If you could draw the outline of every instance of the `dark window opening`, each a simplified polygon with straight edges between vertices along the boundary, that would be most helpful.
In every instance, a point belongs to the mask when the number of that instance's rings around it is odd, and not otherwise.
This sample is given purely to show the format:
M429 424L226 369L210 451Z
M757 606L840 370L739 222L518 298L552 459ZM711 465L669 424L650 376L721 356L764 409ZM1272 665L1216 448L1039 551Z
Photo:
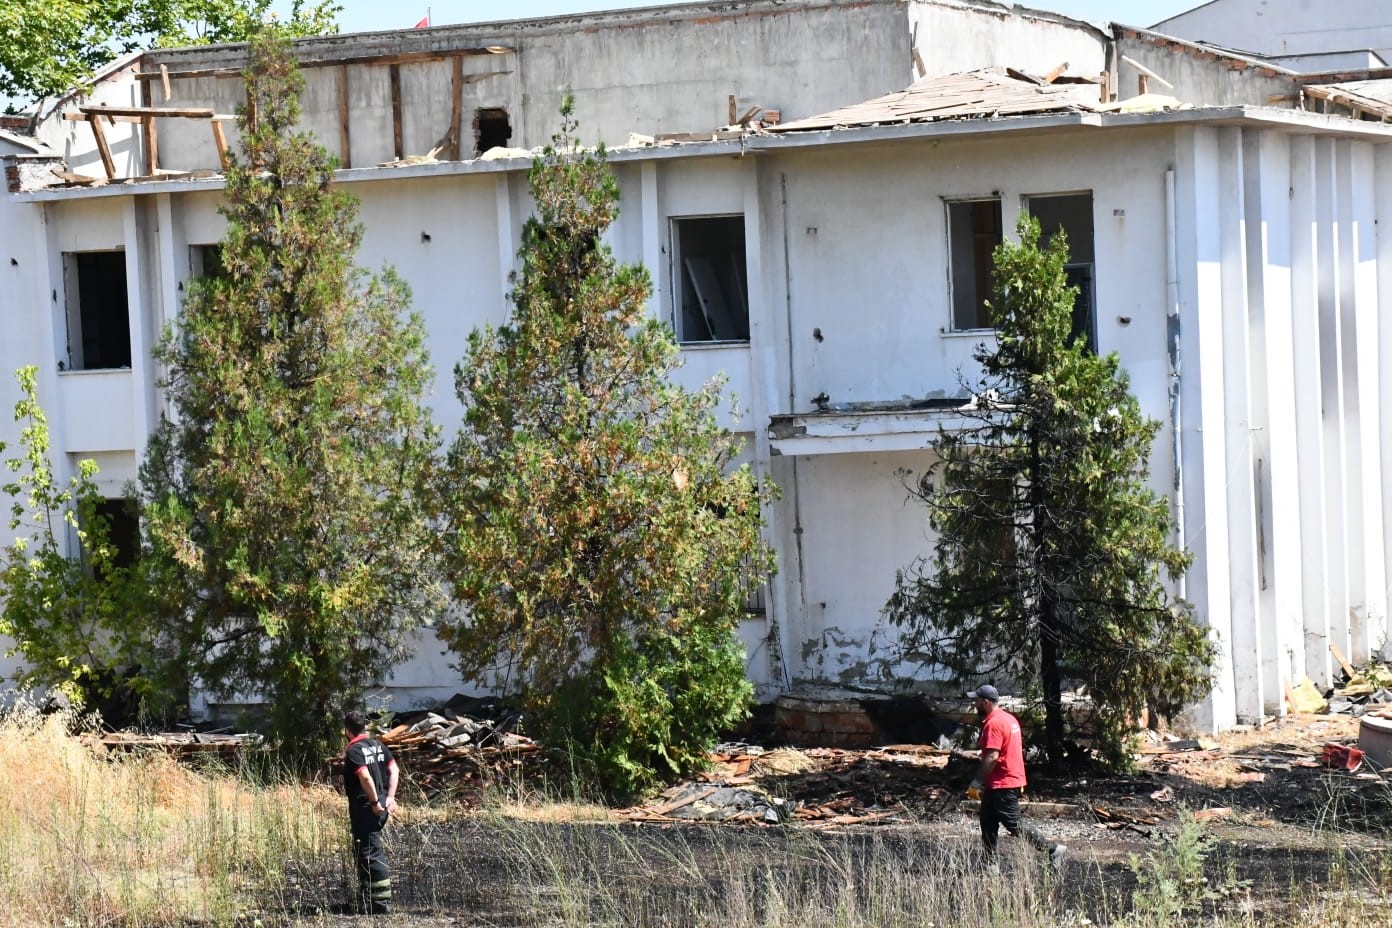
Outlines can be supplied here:
M476 111L474 124L476 136L476 155L481 155L490 149L507 146L512 136L512 132L507 111L502 108L481 108Z
M992 295L994 272L994 250L1002 241L1001 203L999 199L948 201L949 257L953 328L959 330L991 328L987 302Z
M210 245L196 245L190 246L190 265L193 276L214 280L226 279L227 272L222 260L222 247L219 243Z
M744 220L742 216L673 219L674 278L679 280L676 293L676 326L678 341L685 343L714 342L748 342L749 332Z
M74 370L94 370L131 367L131 349L125 255L123 251L71 253L64 257L68 299L68 345L70 368Z
M119 498L99 500L95 506L95 516L104 522L108 541L114 550L110 566L127 570L136 563L140 548L139 520L134 500Z
M1069 285L1078 289L1073 311L1072 336L1084 338L1088 351L1097 352L1094 270L1095 266L1094 249L1093 201L1091 192L1075 194L1031 196L1026 200L1029 213L1039 221L1041 229L1041 247L1047 246L1058 231L1065 231L1069 249L1069 256L1065 271Z

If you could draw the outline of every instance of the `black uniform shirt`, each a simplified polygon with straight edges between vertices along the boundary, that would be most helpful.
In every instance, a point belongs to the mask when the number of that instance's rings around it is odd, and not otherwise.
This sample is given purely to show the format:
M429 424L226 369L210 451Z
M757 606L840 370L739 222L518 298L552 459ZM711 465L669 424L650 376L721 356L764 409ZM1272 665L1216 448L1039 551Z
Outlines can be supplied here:
M349 743L345 752L343 765L344 787L351 810L371 811L372 803L368 801L358 775L359 770L367 768L376 788L377 801L385 802L387 793L388 772L395 762L390 750L381 742L371 738L365 732L353 738Z

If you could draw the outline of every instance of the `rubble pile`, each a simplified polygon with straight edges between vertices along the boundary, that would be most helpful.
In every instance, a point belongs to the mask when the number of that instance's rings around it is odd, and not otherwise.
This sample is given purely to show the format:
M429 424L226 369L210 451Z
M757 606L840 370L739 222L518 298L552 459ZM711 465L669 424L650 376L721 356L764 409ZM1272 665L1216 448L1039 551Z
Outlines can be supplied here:
M539 746L534 740L513 730L520 717L493 701L457 696L437 711L422 711L398 714L395 718L397 724L379 736L401 762L411 779L428 795L450 794L477 789L485 782L516 772L526 758L539 752Z

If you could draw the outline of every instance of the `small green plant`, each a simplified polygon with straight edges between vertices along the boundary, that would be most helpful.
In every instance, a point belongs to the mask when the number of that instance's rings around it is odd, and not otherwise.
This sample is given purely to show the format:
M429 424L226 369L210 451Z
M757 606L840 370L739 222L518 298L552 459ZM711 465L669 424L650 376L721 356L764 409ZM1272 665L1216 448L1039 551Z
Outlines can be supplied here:
M1217 897L1204 874L1205 863L1213 847L1213 838L1191 810L1181 807L1174 835L1161 837L1157 845L1143 856L1131 854L1129 863L1138 885L1132 899L1131 924L1151 928L1182 924L1181 919L1204 902Z

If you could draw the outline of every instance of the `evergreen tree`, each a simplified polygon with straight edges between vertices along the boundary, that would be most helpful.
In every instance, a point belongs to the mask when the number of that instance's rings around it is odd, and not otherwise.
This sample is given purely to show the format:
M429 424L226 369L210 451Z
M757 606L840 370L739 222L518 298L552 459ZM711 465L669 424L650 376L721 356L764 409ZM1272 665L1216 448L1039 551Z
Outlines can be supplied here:
M910 491L924 502L937 537L932 559L920 558L901 573L885 614L904 629L906 648L961 680L1037 681L1044 703L1046 748L1051 762L1060 763L1066 746L1061 694L1065 679L1083 683L1093 701L1100 749L1108 762L1125 764L1129 737L1146 707L1168 716L1208 692L1212 646L1189 605L1170 596L1162 576L1179 577L1190 559L1170 543L1172 524L1168 503L1147 488L1147 458L1159 424L1144 417L1114 354L1099 358L1071 333L1071 314L1077 291L1066 284L1067 243L1061 232L1042 250L1038 222L1025 215L1019 222L1020 244L1004 243L996 249L992 310L996 343L977 348L983 377L974 391L977 406L960 430L944 431L934 444L939 459Z
M285 41L264 34L254 42L247 78L253 118L241 117L244 153L228 171L221 275L191 284L177 329L166 333L154 356L169 371L165 387L174 415L161 419L141 472L146 543L143 561L157 604L174 683L181 671L216 694L253 693L266 698L270 734L294 756L311 761L337 735L339 710L404 656L405 636L427 617L434 582L421 486L438 444L423 398L431 377L420 318L408 314L409 289L390 271L370 277L352 264L361 236L355 201L332 186L333 161L308 135L294 131L303 83Z
M529 173L536 214L525 226L511 325L475 331L455 380L466 418L449 454L439 498L446 523L448 574L469 615L443 631L466 674L486 676L523 694L531 717L549 744L569 751L583 777L621 794L694 769L718 733L745 715L751 693L736 632L747 578L764 579L772 559L759 537L761 490L748 468L729 469L738 446L712 415L722 385L688 393L668 380L680 357L669 328L645 313L651 284L644 268L617 264L600 237L618 214L618 188L603 153L578 149L569 99L562 110L562 128Z

